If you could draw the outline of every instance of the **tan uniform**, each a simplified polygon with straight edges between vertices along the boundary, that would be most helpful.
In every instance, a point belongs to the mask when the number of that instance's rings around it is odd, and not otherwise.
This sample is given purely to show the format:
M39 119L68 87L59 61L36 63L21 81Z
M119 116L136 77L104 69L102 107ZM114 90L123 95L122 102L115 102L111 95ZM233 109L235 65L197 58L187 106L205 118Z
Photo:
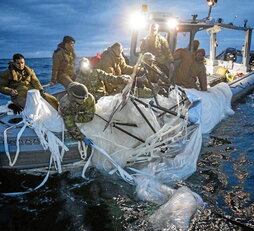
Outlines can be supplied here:
M115 55L112 49L111 48L107 48L102 54L102 57L96 66L97 69L100 69L110 74L112 74L116 76L119 76L124 74L128 74L128 75L132 74L133 70L134 67L127 65L123 56L121 54L119 57Z
M0 73L0 92L6 95L11 95L11 91L13 90L17 90L19 95L15 96L11 96L13 103L24 108L26 101L27 90L34 89L43 90L43 88L40 83L40 82L36 76L35 72L30 68L27 66L21 71L15 68L14 64L10 64L9 69L5 70L4 72ZM59 104L56 98L50 94L44 93L43 96L55 109L57 109Z
M200 90L205 91L207 90L207 82L206 69L204 63L200 63L196 61L195 60L194 55L187 49L181 49L180 56L180 57L181 62L178 67L175 68L174 76L173 77L172 82L177 85L182 86L186 88L192 88L199 89L197 83L197 79L199 80L200 86Z
M193 65L191 66L190 77L190 87L185 87L188 88L194 88L202 90L200 91L207 91L207 82L206 69L204 63L200 63L195 61ZM197 80L198 79L200 86L199 88L198 87L196 82Z
M140 47L141 53L145 53L148 52L152 53L155 57L157 62L164 65L168 66L169 64L174 62L174 59L170 50L169 45L166 39L159 34L158 34L153 37L149 35L144 39L143 40Z
M53 56L53 60L52 73L51 82L56 83L56 82L60 83L67 88L68 84L74 81L75 79L75 60L76 56L74 51L67 51L62 43L61 42L58 46L57 50L54 51Z
M67 129L72 137L77 140L83 140L85 137L85 135L81 133L80 129L77 127L76 123L85 123L90 121L93 119L95 112L95 100L93 96L89 93L88 92L88 97L83 104L79 104L75 102L71 96L67 94L61 98L60 103L60 112L63 117L66 129Z
M115 76L111 74L106 73L105 71L98 69L92 69L92 72L88 75L83 74L82 72L78 72L76 82L83 84L87 87L89 92L94 96L96 100L103 96L110 95L116 93L118 93L120 89L123 89L124 85L124 81L125 77L123 76Z

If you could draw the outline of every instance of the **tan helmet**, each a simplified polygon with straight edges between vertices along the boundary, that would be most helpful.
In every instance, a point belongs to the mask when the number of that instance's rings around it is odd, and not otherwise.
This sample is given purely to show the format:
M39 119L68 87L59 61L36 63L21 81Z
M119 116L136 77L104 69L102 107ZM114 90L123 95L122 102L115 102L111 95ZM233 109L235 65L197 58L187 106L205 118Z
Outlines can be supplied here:
M115 42L117 43L114 43L111 47L111 49L113 52L117 57L122 55L120 54L123 52L123 48L121 43Z
M77 82L73 82L69 84L67 88L67 92L76 99L82 99L80 100L87 98L88 96L88 90L86 86Z
M155 57L152 53L148 52L146 52L145 54L144 52L143 58L144 62L151 61L155 61Z

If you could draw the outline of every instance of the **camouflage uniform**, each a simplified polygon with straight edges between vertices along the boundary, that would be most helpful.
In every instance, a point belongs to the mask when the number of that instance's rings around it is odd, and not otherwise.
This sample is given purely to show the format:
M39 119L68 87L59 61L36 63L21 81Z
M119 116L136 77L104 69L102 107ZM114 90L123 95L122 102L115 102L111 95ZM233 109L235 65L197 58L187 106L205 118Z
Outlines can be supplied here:
M134 92L134 96L135 96L139 98L151 98L153 97L153 93L151 89L144 86L142 87L136 87Z
M75 79L75 60L76 56L74 51L67 51L64 47L63 43L59 43L57 50L54 51L53 56L53 60L52 73L51 82L56 83L56 82L60 83L67 88L68 84L74 81Z
M88 98L85 99L83 104L78 104L70 93L67 88L67 94L61 98L60 103L60 112L63 118L66 127L72 137L76 140L83 140L85 137L85 135L81 133L81 132L76 123L85 123L90 121L93 119L95 112L95 101L93 96L89 93L88 94Z
M99 69L103 70L108 73L111 74L118 76L125 74L129 74L128 75L132 74L133 70L133 67L126 64L124 57L123 58L122 53L120 56L116 56L113 51L112 48L108 47L102 54L102 57L96 66L97 69Z
M26 101L26 99L27 91L31 89L37 89L43 92L43 88L40 83L35 73L32 69L27 66L21 71L19 70L11 63L8 69L1 73L0 74L0 92L6 95L11 95L11 91L13 90L17 90L19 95L15 96L11 96L11 99L15 105L20 106L24 108ZM57 110L59 104L56 98L50 94L44 93L41 95Z
M151 67L146 65L147 73L148 77L151 82L151 83L156 84L157 84L162 87L169 87L170 82L168 77L154 64L153 63Z
M174 62L174 59L170 50L169 45L166 39L159 34L158 34L154 36L156 37L152 37L149 35L144 39L143 40L140 47L141 53L149 52L153 54L156 58L156 61L160 64L162 64L168 66L169 64Z
M97 100L103 96L110 95L119 92L120 89L123 89L125 76L115 76L111 74L109 74L102 70L98 69L92 69L90 74L84 74L80 71L78 72L76 82L83 84L87 87L89 91L95 98ZM110 91L108 86L110 83ZM111 92L113 88L114 92Z
M137 85L138 89L136 89L136 93L137 97L142 98L149 98L153 97L153 95L152 88L156 95L157 93L164 94L167 92L162 88L168 89L170 84L169 78L153 63L149 63L144 61L144 71L141 73L145 72L142 76L137 78Z

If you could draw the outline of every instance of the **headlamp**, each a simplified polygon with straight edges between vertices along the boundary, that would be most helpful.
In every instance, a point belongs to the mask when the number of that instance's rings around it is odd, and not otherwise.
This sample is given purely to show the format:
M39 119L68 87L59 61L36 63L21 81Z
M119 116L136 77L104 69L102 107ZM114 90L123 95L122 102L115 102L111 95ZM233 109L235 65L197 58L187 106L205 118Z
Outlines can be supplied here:
M81 64L81 68L84 69L89 69L90 67L90 66L89 62L85 61L82 61Z

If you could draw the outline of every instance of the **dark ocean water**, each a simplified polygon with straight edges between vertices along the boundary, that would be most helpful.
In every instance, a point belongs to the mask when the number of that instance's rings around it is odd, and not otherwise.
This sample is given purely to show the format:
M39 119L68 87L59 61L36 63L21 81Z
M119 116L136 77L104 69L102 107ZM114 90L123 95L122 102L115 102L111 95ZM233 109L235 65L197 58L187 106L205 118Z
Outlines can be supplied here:
M86 182L78 175L68 171L62 174L52 174L45 186L36 191L26 195L12 198L0 196L0 231L61 230L79 231L84 230L96 231L101 230L105 231L136 230L152 230L148 223L143 222L143 218L157 208L154 204L140 201L136 198L134 188L117 178L102 175L92 168L89 173L92 181ZM190 225L190 230L254 230L254 112L254 94L250 94L232 106L235 114L222 121L209 135L205 135L197 170L190 178L178 185L186 185L199 194L207 204L205 210L196 214ZM23 172L0 170L0 192L24 191L28 188L37 186L44 177L40 175L32 175ZM51 58L43 59L27 59L27 65L34 69L43 85L49 82L51 71ZM8 67L8 60L0 60L0 72ZM5 103L8 97L1 95L0 102Z

